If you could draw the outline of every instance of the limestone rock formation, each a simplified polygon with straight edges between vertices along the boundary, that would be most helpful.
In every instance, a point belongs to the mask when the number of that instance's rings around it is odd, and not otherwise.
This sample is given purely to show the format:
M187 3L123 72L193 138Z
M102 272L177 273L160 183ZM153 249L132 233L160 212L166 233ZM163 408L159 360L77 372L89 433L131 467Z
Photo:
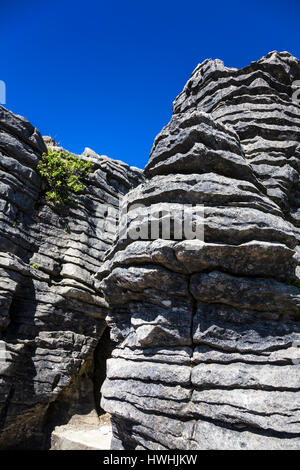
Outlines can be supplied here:
M300 105L292 101L293 81L300 78L300 62L290 54L274 52L240 70L225 67L220 60L207 60L197 67L182 92L175 101L172 119L156 138L145 171L146 180L128 193L128 238L118 240L98 272L96 286L112 307L107 318L114 339L118 344L108 362L107 378L102 388L102 407L113 416L114 449L295 449L300 447L300 339L300 292L297 286L300 241L299 220ZM174 226L169 239L146 239L150 222L157 218L162 226L169 210L178 221L180 204L202 204L204 208L204 240L176 239Z
M51 137L44 137L24 119L0 107L0 448L49 448L49 433L56 427L52 437L53 448L72 447L78 440L77 418L88 413L85 424L93 437L80 443L81 448L96 448L94 418L109 349L107 323L115 346L107 363L107 376L101 390L101 407L109 414L113 429L112 449L300 449L300 194L300 104L292 100L295 81L300 79L300 62L288 53L273 52L241 70L225 67L220 60L208 60L199 65L174 103L172 118L156 138L144 172L86 149L82 156L96 164L83 193L77 197L77 205L64 210L45 202L43 198L43 183L35 167L46 147L59 148ZM116 219L121 195L121 209L128 208L127 221L116 239ZM204 238L190 236L199 228L204 230ZM182 230L182 216L189 230ZM195 204L203 209L195 212Z
M62 211L46 203L42 196L42 182L36 168L42 153L46 151L45 143L55 149L57 144L50 138L43 140L39 133L28 121L0 107L0 215L1 219L0 244L0 448L44 448L47 444L47 432L52 419L54 426L59 418L64 425L70 415L93 408L94 393L92 381L93 375L93 353L106 326L105 318L109 310L106 302L95 290L93 276L101 266L104 254L112 244L115 236L114 214L106 211L118 211L118 198L143 179L140 171L86 149L82 158L89 159L94 163L93 172L89 177L84 193L78 196L76 206Z

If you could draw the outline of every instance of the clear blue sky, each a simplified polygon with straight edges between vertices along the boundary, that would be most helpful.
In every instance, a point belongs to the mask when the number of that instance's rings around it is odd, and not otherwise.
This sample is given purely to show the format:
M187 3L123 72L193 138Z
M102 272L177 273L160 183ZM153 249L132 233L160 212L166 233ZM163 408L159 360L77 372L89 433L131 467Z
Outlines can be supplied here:
M198 63L207 58L221 58L227 66L242 67L273 50L287 50L300 58L300 0L203 1L199 0L104 1L100 0L71 1L67 0L24 0L6 1L0 0L0 34L1 54L0 79L7 83L7 107L30 120L44 134L53 136L63 147L80 154L86 145L98 152L140 167L146 164L154 137L170 119L173 101Z

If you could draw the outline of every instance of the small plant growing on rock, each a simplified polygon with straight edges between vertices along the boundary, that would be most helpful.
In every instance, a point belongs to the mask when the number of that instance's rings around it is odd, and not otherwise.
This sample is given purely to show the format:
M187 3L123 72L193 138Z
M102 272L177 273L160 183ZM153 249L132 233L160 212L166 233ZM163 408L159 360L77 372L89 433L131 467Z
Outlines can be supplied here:
M54 202L56 204L64 204L73 203L75 200L74 194L82 192L85 187L82 181L83 178L88 176L92 171L93 163L85 160L75 155L68 152L57 151L49 149L47 155L45 152L42 156L42 159L38 165L37 168L40 174L46 179L47 183L46 200Z
M300 279L296 279L298 280L289 280L285 283L288 285L294 286L298 288L299 290L300 288Z
M38 270L40 268L38 264L32 264L31 267Z

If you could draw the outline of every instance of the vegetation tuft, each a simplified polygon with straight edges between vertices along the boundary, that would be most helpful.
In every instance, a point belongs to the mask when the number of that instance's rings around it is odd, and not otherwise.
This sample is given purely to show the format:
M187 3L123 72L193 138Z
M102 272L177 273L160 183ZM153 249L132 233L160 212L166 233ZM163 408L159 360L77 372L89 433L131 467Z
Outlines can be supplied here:
M67 204L74 203L75 199L75 194L82 192L85 187L82 180L92 172L93 163L85 160L75 155L68 152L57 151L49 149L47 154L43 153L42 158L37 167L38 171L47 180L47 187L45 195L46 200L54 202L56 204Z
M31 267L38 270L40 267L38 264L32 264Z
M289 280L288 279L287 284L290 285L297 287L299 290L300 288L300 279L296 279L298 280Z

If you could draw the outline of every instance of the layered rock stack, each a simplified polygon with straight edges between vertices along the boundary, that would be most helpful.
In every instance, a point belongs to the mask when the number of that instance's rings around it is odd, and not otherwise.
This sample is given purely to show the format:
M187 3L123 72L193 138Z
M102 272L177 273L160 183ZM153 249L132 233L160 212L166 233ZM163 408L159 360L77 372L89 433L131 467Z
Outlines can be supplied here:
M93 173L89 176L84 193L77 197L77 204L62 211L48 204L43 198L42 183L36 167L46 149L45 143L52 148L60 150L52 139L46 138L44 142L38 131L25 120L0 107L0 202L1 206L0 257L0 448L42 448L47 446L47 427L54 416L59 414L60 424L65 424L73 411L78 413L91 411L93 407L93 353L106 326L105 318L109 310L106 302L95 290L93 276L102 264L104 254L112 244L115 236L115 225L112 210L118 211L119 198L142 179L141 171L120 162L112 160L86 149L82 158L91 160L94 164Z
M274 52L240 70L225 67L220 60L208 60L199 65L174 103L173 118L156 138L144 173L121 162L109 159L86 149L82 158L91 160L95 166L75 207L62 211L43 200L43 184L36 167L46 146L60 150L51 138L44 138L27 121L0 107L0 202L1 206L0 259L0 448L46 448L50 426L66 423L72 413L85 412L94 406L92 372L94 350L101 363L101 336L107 324L116 345L107 364L107 377L102 387L102 408L111 415L114 449L293 449L300 448L300 282L299 278L300 236L300 104L293 100L294 82L300 79L300 62L290 54ZM119 197L125 195L122 208L127 207L128 223L117 240L114 220L119 208ZM183 229L182 217L189 222L188 230ZM193 237L200 226L200 236Z
M197 67L184 89L174 103L174 113L170 122L155 139L149 162L145 169L146 181L128 193L128 237L118 241L97 274L98 284L111 308L107 321L118 344L108 362L107 378L102 389L102 407L112 415L114 437L113 448L122 449L294 449L300 446L300 332L300 292L298 287L299 209L300 105L292 101L294 81L300 78L300 62L289 54L274 52L241 70L226 68L221 61L208 60ZM154 217L163 224L168 212L174 214L176 223L179 204L202 204L204 208L204 239L176 239L172 230L169 239L150 239L149 224Z

